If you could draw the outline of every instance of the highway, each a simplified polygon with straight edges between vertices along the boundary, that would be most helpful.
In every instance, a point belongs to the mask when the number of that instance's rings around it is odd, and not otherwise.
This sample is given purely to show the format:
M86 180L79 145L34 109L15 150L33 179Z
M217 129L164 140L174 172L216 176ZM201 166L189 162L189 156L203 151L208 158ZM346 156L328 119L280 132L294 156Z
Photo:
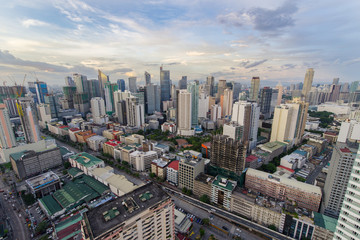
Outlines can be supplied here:
M190 203L191 204L201 208L205 210L210 211L210 209L213 209L217 210L211 214L213 214L228 220L229 221L243 226L258 232L269 237L273 239L284 240L288 240L293 239L280 233L272 230L268 228L240 217L227 211L223 210L212 205L207 204L178 192L175 192L173 189L163 186L171 196L173 191L175 194L179 194L182 198L184 200Z

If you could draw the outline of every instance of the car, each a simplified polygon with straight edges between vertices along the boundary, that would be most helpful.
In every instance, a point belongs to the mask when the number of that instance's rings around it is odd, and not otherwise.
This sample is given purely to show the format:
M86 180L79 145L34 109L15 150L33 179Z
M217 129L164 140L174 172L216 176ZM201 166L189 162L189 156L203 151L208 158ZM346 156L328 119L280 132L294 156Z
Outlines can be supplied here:
M222 226L222 227L225 231L229 231L229 230L226 226Z
M238 228L235 230L240 232L242 231Z
M211 210L212 212L216 212L216 210L212 208Z

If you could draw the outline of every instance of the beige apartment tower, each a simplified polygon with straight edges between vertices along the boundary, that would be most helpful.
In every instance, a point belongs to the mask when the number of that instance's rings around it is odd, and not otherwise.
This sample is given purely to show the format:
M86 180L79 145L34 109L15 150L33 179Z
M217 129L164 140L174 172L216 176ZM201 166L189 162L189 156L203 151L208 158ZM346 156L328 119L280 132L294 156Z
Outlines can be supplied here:
M177 95L177 123L178 134L182 135L181 134L181 132L185 131L189 131L191 130L192 118L192 95L186 90L178 90Z
M311 89L314 75L314 71L313 68L309 68L306 73L305 76L302 92L302 98L305 99L306 99L306 97L310 91Z
M251 87L249 95L250 100L257 101L258 99L259 90L260 86L260 78L258 77L253 77L251 81Z

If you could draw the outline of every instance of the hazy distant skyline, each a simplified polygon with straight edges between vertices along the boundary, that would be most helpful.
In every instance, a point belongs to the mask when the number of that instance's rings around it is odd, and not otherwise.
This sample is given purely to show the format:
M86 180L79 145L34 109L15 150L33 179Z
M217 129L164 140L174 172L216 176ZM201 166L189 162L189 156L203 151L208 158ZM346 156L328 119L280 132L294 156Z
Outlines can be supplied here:
M359 80L360 52L359 43L360 16L357 12L360 7L360 1L352 0L341 2L333 0L271 1L248 0L238 1L193 1L181 0L165 1L161 0L143 1L98 1L60 0L38 1L15 0L2 2L0 10L0 83L6 80L8 85L12 84L8 76L12 76L21 82L24 74L28 74L27 82L35 80L32 72L36 72L37 78L50 84L64 85L64 76L77 72L86 75L90 79L97 78L97 69L101 69L114 82L118 79L136 75L140 81L144 81L144 71L149 71L154 82L158 82L160 65L171 72L171 78L176 84L183 74L190 79L205 80L208 75L214 75L216 80L223 79L249 84L252 76L259 76L261 80L276 85L279 81L286 85L303 81L307 67L311 67L315 69L314 83L326 82L331 83L334 77L339 77L341 83Z

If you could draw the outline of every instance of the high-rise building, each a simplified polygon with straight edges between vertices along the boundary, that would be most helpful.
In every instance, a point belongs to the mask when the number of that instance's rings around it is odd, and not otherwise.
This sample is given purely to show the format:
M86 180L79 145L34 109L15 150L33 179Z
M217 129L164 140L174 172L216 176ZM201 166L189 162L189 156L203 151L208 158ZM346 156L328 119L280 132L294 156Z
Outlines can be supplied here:
M227 85L226 80L219 80L217 90L217 98L219 101L221 97L224 93L224 91L227 87Z
M93 119L95 123L100 124L101 120L100 119L105 116L106 112L105 111L105 103L103 99L99 97L94 97L96 98L92 98L90 102L91 104L91 110Z
M146 98L147 114L153 114L155 111L160 112L161 110L160 105L161 91L159 86L151 83L146 86Z
M337 85L339 85L339 78L334 78L332 84Z
M270 87L265 87L260 90L260 97L259 101L260 109L261 114L263 115L265 119L267 119L269 118L271 114L270 110L271 108L272 90Z
M136 93L137 91L137 78L135 77L129 77L128 79L128 83L129 91L132 93Z
M338 135L337 142L345 143L349 141L350 142L355 142L360 140L360 122L355 120L350 120L348 119L341 123L341 125L340 130Z
M176 125L177 125L178 134L182 135L181 134L182 131L187 131L191 130L192 116L192 94L190 93L186 90L178 90L177 99L177 115L176 117L177 121Z
M200 158L185 157L185 158L180 159L179 163L178 176L178 185L180 189L184 188L184 187L188 189L193 191L194 189L194 183L195 179L199 174L204 172L204 159Z
M348 183L344 186L346 189L344 198L341 209L333 239L336 240L340 240L347 239L345 240L359 239L360 235L360 221L359 217L360 195L359 191L360 187L360 149L357 150L357 155L351 168L352 169L350 174Z
M243 126L240 125L236 122L231 122L223 125L223 135L225 135L237 141L241 141L242 140L243 130Z
M118 90L121 90L123 93L125 90L125 86L126 88L125 84L125 80L123 79L119 79L117 80Z
M127 90L123 92L120 90L114 92L114 99L116 118L117 116L118 122L122 125L126 125L127 123L126 100L126 98L127 98L131 96L131 93L128 91Z
M308 108L309 104L297 99L292 102L293 103L283 104L280 105L275 108L270 141L272 142L276 141L285 142L292 144L297 144L301 142L305 127L307 116Z
M333 102L337 102L335 101L339 100L341 85L337 85L333 84L330 87L330 92L329 96L328 101Z
M64 96L67 102L68 108L72 109L73 107L74 109L74 96L76 93L76 86L64 86L63 89Z
M126 98L126 109L127 121L127 125L131 127L141 127L145 123L144 118L144 111L145 113L144 104L139 104L139 98L131 95L131 96Z
M5 104L0 104L0 148L11 148L16 146L16 142L14 133L11 125L9 113L7 109Z
M238 97L239 99L239 94L241 90L241 84L233 81L231 82L232 86L233 96L233 100L239 100Z
M258 99L259 90L260 86L260 78L258 77L253 77L251 81L251 86L249 96L250 100L255 101L259 100Z
M270 106L270 117L274 112L274 110L277 105L279 105L278 102L279 96L278 98L279 94L279 89L274 88L273 90L272 88L272 92Z
M237 102L233 104L233 111L231 121L236 122L241 126L243 126L243 133L242 142L247 143L248 143L248 148L247 146L248 151L250 151L254 148L256 147L257 141L258 124L259 120L260 109L257 104L256 102L240 101Z
M217 135L213 136L211 144L211 156L210 163L215 166L222 168L235 173L240 174L245 168L246 151L246 147L241 141L237 141L225 135Z
M37 82L28 82L29 87L29 91L34 94L35 94L34 102L37 103L44 103L44 97L47 93L48 94L47 84L45 82L39 81L35 81Z
M79 111L82 115L83 116L85 116L90 110L90 103L89 98L87 93L75 93L73 99L74 108Z
M6 98L8 99L3 99L3 103L4 103L8 111L9 117L11 118L20 116L18 114L16 103L16 99L12 98Z
M197 81L193 81L195 82L188 83L187 90L191 95L191 124L193 127L197 125L198 125L198 111L199 105L198 107L199 101L199 82Z
M276 89L278 89L278 96L276 106L281 104L282 100L283 91L283 87L280 82L279 82L275 88Z
M201 92L199 95L198 110L198 117L201 118L207 118L207 114L209 110L209 97L205 92Z
M357 149L351 148L345 144L338 143L334 146L329 168L324 188L323 205L322 212L329 217L338 218L343 202L346 192L346 188L349 182L350 177L353 166L355 160Z
M18 101L18 110L25 138L28 144L29 143L35 143L41 140L40 136L40 132L39 130L37 114L36 110L35 105L31 98L19 98Z
M163 70L162 66L161 68L160 66L160 78L161 96L161 107L164 100L165 101L169 101L170 99L171 82L170 81L170 71L168 70Z
M224 90L224 94L220 97L220 104L222 108L222 117L231 116L232 112L233 102L233 91L228 88Z
M75 86L75 83L71 76L66 76L65 79L65 85L68 86Z
M59 111L60 107L57 101L58 98L53 94L48 94L44 96L44 103L48 105L50 108L52 118L59 118Z
M118 85L114 83L106 82L104 88L105 103L106 109L106 113L110 115L115 112L114 96L114 92L118 90Z
M210 120L215 121L213 122L217 122L218 119L221 119L221 112L222 114L221 106L216 104L212 104L214 105L211 105L210 116Z
M179 89L187 89L187 76L182 76L182 78L183 79L179 80L178 86L179 84Z
M351 83L349 91L350 91L350 93L354 92L358 90L359 90L359 81L355 81Z
M106 83L109 82L109 76L105 75L101 70L98 70L98 76L100 91L100 97L104 98L105 94L104 92L105 86Z
M151 74L145 71L144 76L145 74L145 84L147 85L151 83Z
M86 93L88 96L89 92L89 88L87 78L86 76L79 74L73 74L73 78L75 83L76 88L76 92L81 94Z
M92 80L88 80L88 84L89 90L88 95L89 93L89 99L96 97L100 97L101 95L100 88L100 84L99 80L95 79L90 79Z
M208 76L206 82L205 87L206 93L210 96L214 96L214 77L212 76Z
M306 99L306 98L308 94L311 89L314 75L314 71L313 68L309 68L306 73L303 86L302 93L302 98L305 99Z

